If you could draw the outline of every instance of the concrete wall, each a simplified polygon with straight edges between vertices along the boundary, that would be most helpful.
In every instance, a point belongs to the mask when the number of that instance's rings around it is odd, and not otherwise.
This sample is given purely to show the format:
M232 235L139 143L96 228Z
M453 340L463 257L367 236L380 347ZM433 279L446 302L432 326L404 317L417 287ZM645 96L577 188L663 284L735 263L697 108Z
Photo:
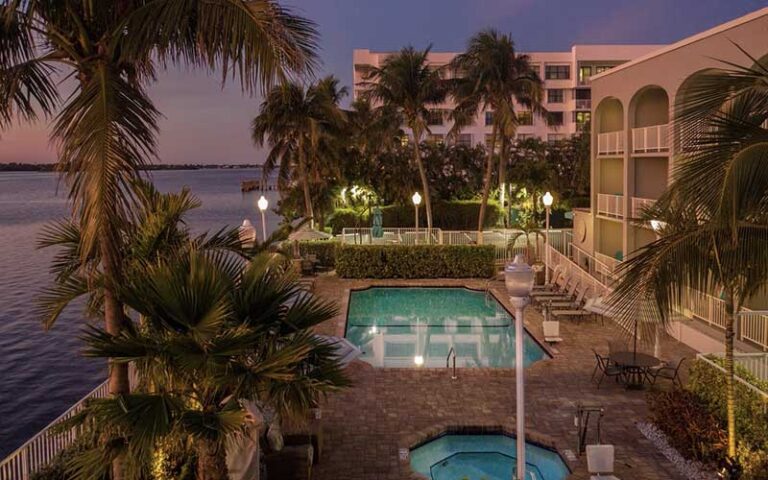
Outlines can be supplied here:
M588 252L592 252L594 248L594 242L592 214L589 210L581 209L574 209L573 212L574 216L573 223L573 242L576 247Z
M660 88L651 87L639 93L633 102L633 121L630 127L635 128L665 124L669 123L669 102L666 92Z
M598 228L596 240L597 244L597 251L614 258L616 254L619 250L624 254L622 239L622 227L621 223L615 221L597 218Z
M668 157L640 157L634 159L635 172L634 179L634 196L644 198L656 199L666 190L668 178Z
M623 185L623 160L620 158L602 158L600 161L599 176L600 188L597 193L612 194L610 195L622 194L624 190Z

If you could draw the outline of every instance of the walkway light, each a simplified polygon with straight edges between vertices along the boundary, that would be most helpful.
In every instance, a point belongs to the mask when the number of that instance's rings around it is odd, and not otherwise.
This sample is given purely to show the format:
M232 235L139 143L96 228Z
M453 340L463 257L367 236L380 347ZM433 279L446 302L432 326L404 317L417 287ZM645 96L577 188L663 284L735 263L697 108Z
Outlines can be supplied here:
M513 262L505 267L505 285L511 302L515 309L515 361L516 383L516 413L517 479L525 479L525 438L524 367L524 309L529 302L534 280L534 271L524 260L522 255L517 254Z
M553 197L549 191L548 191L542 196L542 201L545 207L548 209L552 206L554 198Z
M421 195L417 192L415 192L412 197L413 202L415 210L415 243L418 244L419 230L419 206L422 199Z
M413 204L416 206L420 205L422 199L421 195L417 192L415 192L412 197Z
M549 249L549 243L550 217L551 207L553 203L554 199L550 192L548 190L542 198L542 203L544 204L546 213L545 242L545 284L549 284L549 260L550 256Z
M414 357L414 361L415 365L420 366L422 366L424 363L424 357L421 355L417 355Z
M266 235L266 229L265 212L268 207L268 201L263 194L261 195L257 202L258 207L261 213L263 241L266 241L267 236Z

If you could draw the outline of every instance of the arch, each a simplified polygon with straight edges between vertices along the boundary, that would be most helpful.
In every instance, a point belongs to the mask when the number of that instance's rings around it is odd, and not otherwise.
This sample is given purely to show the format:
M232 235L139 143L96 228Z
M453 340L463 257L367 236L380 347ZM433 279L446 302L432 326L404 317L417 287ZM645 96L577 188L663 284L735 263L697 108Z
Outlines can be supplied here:
M668 124L670 119L670 106L669 97L665 89L657 85L649 85L640 89L635 93L630 102L629 118L630 128L637 128Z
M623 105L619 99L615 97L607 97L602 99L595 110L594 129L597 133L604 133L623 130L624 126L624 110Z

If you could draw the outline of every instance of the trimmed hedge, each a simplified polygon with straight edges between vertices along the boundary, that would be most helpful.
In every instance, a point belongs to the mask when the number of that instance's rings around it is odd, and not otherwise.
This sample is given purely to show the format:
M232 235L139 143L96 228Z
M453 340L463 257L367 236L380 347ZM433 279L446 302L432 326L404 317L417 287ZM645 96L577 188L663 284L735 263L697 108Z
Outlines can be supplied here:
M340 245L336 252L336 274L342 278L468 278L473 277L488 278L494 274L495 250L494 245Z
M316 240L312 241L308 240L299 242L299 251L302 257L311 254L316 255L320 266L330 268L334 268L336 263L336 250L340 242L333 240Z

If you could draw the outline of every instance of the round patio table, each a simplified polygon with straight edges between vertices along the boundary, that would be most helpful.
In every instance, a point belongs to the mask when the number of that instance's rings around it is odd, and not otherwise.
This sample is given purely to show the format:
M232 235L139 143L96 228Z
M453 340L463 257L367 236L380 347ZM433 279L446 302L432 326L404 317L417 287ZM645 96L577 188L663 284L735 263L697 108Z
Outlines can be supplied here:
M613 353L609 355L610 361L623 370L626 381L627 388L641 388L646 378L647 370L661 364L661 360L651 355L643 353L627 351Z

